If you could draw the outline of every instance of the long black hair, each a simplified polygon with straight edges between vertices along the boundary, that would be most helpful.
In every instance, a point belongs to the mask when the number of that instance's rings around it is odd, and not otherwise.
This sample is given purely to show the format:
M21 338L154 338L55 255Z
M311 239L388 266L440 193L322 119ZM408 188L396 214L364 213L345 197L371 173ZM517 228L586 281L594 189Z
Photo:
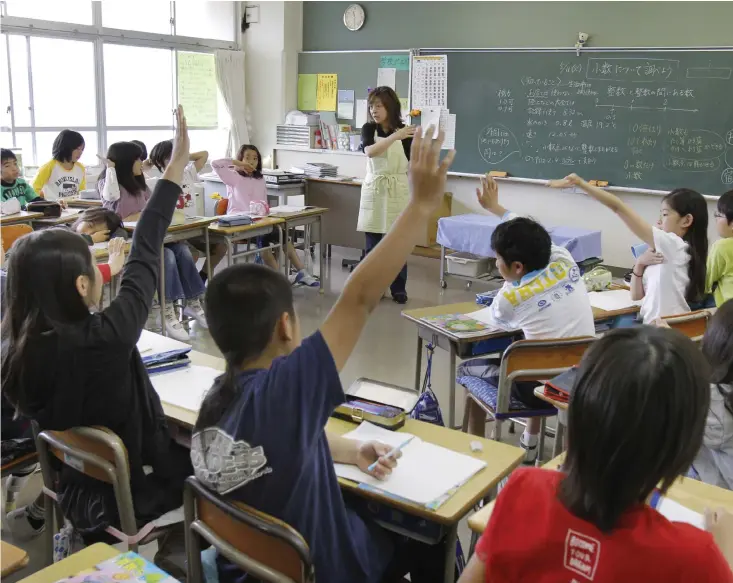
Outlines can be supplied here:
M711 383L716 386L725 399L725 407L733 416L733 375L733 299L730 299L720 306L709 322L702 340L702 351L711 368Z
M689 281L685 296L688 303L700 301L705 293L706 266L708 247L708 237L707 233L709 220L707 205L703 196L696 191L685 188L672 190L663 200L682 217L690 215L693 221L682 239L689 245L690 261L688 265L688 271Z
M236 159L240 161L244 160L245 153L248 151L254 151L258 158L258 162L254 172L250 175L254 178L259 179L263 178L262 169L262 157L257 147L251 144L245 144L240 147L237 154ZM242 169L237 169L237 172L241 175L245 176L249 176Z
M83 238L68 229L53 228L33 232L20 238L13 244L8 266L5 297L6 309L2 324L2 337L6 346L3 352L1 379L3 394L20 414L28 415L29 392L34 389L25 383L27 355L34 350L34 342L49 333L89 317L90 311L76 288L76 279L83 274L93 281L95 276L91 253Z
M83 136L78 132L68 129L64 129L58 134L53 143L52 148L52 157L59 162L71 162L73 151L80 147L86 145Z
M145 178L143 174L137 175L133 174L133 167L136 162L140 160L141 152L139 147L135 144L131 142L117 142L110 146L107 153L107 158L115 163L115 169L119 185L125 189L129 194L135 196L147 190L147 186L145 182ZM98 189L100 189L100 185L106 176L107 168L105 167L99 176L98 181Z
M146 145L142 141L138 140L131 140L131 143L135 144L140 150L140 159L141 161L145 161L148 157L148 153Z
M106 229L113 233L123 227L123 223L122 218L112 211L108 209L100 207L86 209L73 224L72 228L75 232L79 225L84 222L95 225L104 223Z
M401 106L398 95L390 86L381 86L372 90L368 96L368 105L371 106L375 100L379 100L388 112L388 122L391 130L395 130L404 127L404 122L402 121ZM371 113L371 109L369 106L368 111L368 121L374 123Z
M570 403L568 419L568 449L564 469L566 474L559 486L558 495L565 507L576 516L592 523L603 532L610 532L627 510L644 502L659 483L663 494L682 473L687 471L701 446L710 400L709 369L701 352L690 339L676 331L648 326L611 331L596 342L585 355L579 369Z
M150 152L150 161L160 172L164 172L167 165L171 158L173 149L173 140L166 140L156 144Z
M211 335L227 363L226 372L208 393L201 407L195 429L200 430L217 424L236 396L235 376L241 367L259 357L268 347L278 321L285 312L294 318L292 287L282 274L263 266L254 264L241 264L229 267L217 274L210 282L205 296L207 319Z

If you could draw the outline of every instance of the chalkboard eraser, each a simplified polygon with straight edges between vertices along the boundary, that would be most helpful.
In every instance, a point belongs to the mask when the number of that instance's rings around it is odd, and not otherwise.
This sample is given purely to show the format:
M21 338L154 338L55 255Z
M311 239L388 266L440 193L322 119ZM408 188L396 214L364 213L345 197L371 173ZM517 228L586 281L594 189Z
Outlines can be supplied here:
M592 180L588 182L590 185L598 187L606 187L609 185L609 181Z
M505 178L509 175L508 174L507 172L499 171L490 171L489 174L490 177L501 178Z

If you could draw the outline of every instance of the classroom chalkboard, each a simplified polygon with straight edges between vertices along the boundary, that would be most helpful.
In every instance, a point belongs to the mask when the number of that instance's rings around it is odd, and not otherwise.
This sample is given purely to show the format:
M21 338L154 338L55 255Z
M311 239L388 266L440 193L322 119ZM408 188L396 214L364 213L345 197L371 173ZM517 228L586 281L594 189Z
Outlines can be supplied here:
M448 54L448 107L456 116L456 157L452 171L478 174L492 170L507 171L511 176L543 179L558 178L574 171L587 179L606 180L612 185L664 190L685 186L716 196L733 187L733 50L639 51L584 50L578 57L575 51L460 51L420 50L420 54Z
M350 52L334 53L304 52L298 54L298 74L334 73L338 74L338 90L353 90L355 94L355 100L366 99L368 94L368 89L377 87L377 77L382 58L397 55L408 57L408 52ZM409 70L397 69L396 74L396 91L401 98L407 98L409 91ZM355 120L343 120L339 117L339 122L354 124Z

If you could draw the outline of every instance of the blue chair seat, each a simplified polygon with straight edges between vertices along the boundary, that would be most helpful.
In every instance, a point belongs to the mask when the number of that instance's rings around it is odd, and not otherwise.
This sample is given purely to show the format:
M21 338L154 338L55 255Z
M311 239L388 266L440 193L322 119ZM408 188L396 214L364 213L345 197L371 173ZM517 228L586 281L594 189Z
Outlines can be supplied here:
M553 416L557 414L557 409L534 409L526 405L510 394L509 412L497 413L496 411L498 392L498 388L485 379L472 376L463 376L457 378L457 382L464 387L471 395L482 403L493 412L497 420L543 416Z

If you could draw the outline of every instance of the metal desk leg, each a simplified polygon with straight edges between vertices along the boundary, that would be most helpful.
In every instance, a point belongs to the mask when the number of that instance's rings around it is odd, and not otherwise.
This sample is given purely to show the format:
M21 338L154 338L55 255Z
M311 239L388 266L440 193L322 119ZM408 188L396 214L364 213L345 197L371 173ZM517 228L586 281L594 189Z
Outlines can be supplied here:
M553 459L562 453L564 449L564 425L560 423L558 415L557 422L557 426L554 444L553 449Z
M445 267L446 259L445 246L441 245L440 269L440 284L442 289L445 289L447 287L447 283L445 279Z
M210 240L208 228L207 226L204 230L204 237L206 253L207 277L207 281L210 281L212 277L211 254L210 249Z
M233 257L232 259L233 251L233 246L231 240L231 238L227 236L226 238L225 236L227 248L227 266L230 267L233 265Z
M415 391L419 394L421 390L421 368L423 345L423 340L419 333L418 329L417 342L416 367L415 368Z
M452 429L456 429L455 420L455 409L456 387L455 374L456 376L456 355L457 353L455 344L451 341L450 345L448 379L448 387L450 388L449 417L449 422L448 426Z
M446 535L445 544L445 548L444 583L455 583L455 564L457 536L457 531L458 525L456 524L451 526Z
M325 291L324 284L324 280L326 276L326 263L325 248L323 230L323 215L318 215L319 243L319 258L320 277L319 280L319 293L323 294ZM328 254L330 258L330 245L328 248Z
M159 298L160 314L161 334L164 336L168 336L165 325L165 257L164 253L165 247L163 244L161 250L159 282Z
M279 235L280 251L278 255L278 269L282 269L284 261L285 271L285 276L289 278L289 259L287 251L287 243L283 245L283 229L278 227ZM285 241L287 241L287 227L285 230Z

